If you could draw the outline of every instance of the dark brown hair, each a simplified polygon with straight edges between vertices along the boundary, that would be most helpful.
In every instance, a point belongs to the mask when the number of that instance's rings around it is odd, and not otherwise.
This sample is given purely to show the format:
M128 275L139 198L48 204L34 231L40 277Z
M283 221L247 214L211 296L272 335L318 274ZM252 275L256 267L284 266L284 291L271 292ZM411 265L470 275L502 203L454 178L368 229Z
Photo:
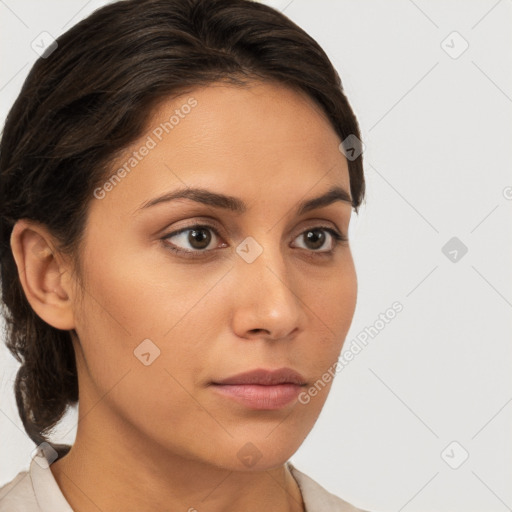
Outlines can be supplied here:
M345 96L340 78L318 43L282 13L265 5L248 0L123 0L101 8L59 37L56 50L36 61L7 117L0 146L0 256L3 312L6 322L6 345L21 364L15 383L16 402L25 430L37 445L46 440L62 457L71 447L50 443L49 434L70 406L77 404L79 392L74 351L70 332L53 328L34 313L25 296L10 246L10 236L17 219L28 218L45 225L58 241L58 249L71 255L79 270L81 240L93 191L109 175L109 165L119 152L142 135L152 110L165 99L223 79L241 85L253 79L276 81L307 93L326 115L342 141L351 134L361 139L357 120ZM353 207L357 213L365 192L362 156L348 161Z

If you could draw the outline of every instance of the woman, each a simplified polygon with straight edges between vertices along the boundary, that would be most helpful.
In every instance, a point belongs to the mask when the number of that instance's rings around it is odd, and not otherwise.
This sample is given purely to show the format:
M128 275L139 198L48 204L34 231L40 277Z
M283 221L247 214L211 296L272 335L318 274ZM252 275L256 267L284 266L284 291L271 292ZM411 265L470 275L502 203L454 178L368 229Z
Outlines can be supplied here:
M29 468L0 490L0 511L194 510L225 511L359 511L327 491L288 462L313 427L326 400L356 305L357 279L347 237L351 211L360 207L365 191L358 122L344 94L339 76L318 44L281 13L265 5L243 0L129 0L108 4L69 30L36 62L8 116L0 148L2 198L1 279L8 330L6 344L21 363L15 385L17 404L25 429L38 448ZM76 440L72 446L53 444L48 435L69 407L79 403Z

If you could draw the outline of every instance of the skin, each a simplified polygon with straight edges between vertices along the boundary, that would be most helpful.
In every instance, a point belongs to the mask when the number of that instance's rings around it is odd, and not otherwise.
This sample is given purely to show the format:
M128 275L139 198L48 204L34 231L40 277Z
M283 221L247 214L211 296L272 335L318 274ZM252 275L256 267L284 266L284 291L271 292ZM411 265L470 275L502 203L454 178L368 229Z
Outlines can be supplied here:
M306 95L275 83L251 82L250 88L217 83L162 103L152 117L147 132L110 167L113 173L162 121L193 96L199 103L102 199L91 198L81 256L84 280L81 286L73 274L73 260L59 252L46 227L21 219L12 233L12 247L27 298L37 314L53 327L77 331L73 341L77 360L80 395L79 419L76 440L70 452L49 467L74 511L104 511L205 510L219 512L271 510L280 512L304 510L300 491L285 462L295 453L315 423L326 400L332 381L306 404L294 402L278 410L252 410L214 392L209 382L256 368L292 367L306 378L309 387L337 362L356 307L357 279L349 244L335 241L324 230L325 242L314 245L305 238L309 229L327 225L347 236L352 206L341 200L299 216L294 212L300 201L321 195L335 184L350 192L347 158L337 149L341 141L320 108ZM143 204L167 192L186 187L200 187L237 197L247 204L247 211L239 213L182 199L138 209ZM190 232L162 240L165 235L196 223L212 225L219 235L211 231L210 253L194 259L170 252L170 244L199 253L205 245L186 238ZM249 235L264 249L252 263L247 263L235 249ZM160 349L160 355L146 367L133 352L147 338ZM262 457L249 468L236 454L250 441Z

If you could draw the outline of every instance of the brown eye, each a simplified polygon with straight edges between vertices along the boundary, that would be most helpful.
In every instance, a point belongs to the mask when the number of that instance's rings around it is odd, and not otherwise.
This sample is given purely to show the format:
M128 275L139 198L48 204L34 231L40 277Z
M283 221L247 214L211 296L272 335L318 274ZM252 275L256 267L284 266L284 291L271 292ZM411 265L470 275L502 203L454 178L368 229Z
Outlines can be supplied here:
M162 238L171 246L169 248L177 252L189 253L202 252L207 252L213 248L208 249L211 243L213 238L220 238L217 232L213 227L204 225L194 225L169 234ZM172 243L168 242L173 239Z
M337 244L341 241L348 241L345 237L340 234L334 229L326 227L315 227L307 230L300 234L295 240L302 240L305 246L300 247L314 252L327 253L333 252ZM329 239L331 243L328 243ZM328 248L325 248L326 244ZM325 250L319 250L323 248Z
M212 238L212 237L208 229L200 228L196 229L188 230L189 234L187 238L187 242L191 244L194 249L203 249L207 248Z
M305 235L304 239L307 246L312 249L315 250L319 249L325 244L326 236L325 232L318 230L309 230L303 234Z

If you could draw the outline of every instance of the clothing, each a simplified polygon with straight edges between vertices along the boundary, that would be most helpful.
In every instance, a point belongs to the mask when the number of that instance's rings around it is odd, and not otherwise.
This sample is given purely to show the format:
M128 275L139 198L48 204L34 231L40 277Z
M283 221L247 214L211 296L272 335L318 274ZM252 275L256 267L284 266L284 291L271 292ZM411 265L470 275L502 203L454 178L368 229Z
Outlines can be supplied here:
M46 457L41 453L32 459L29 469L21 472L12 480L0 488L0 512L73 512L73 511L60 489L49 467ZM287 462L290 472L297 482L302 494L306 512L366 512L351 505L327 491L312 479L294 467L291 463Z

